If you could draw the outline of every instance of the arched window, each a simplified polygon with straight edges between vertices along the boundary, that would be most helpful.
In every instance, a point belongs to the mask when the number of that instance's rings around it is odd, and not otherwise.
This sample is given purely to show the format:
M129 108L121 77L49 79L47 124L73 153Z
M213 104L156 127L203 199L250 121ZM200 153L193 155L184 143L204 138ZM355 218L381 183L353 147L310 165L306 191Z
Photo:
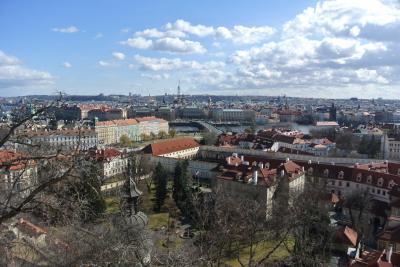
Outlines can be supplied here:
M324 171L324 177L328 177L329 175L329 171L330 170L326 169Z
M392 180L390 180L390 182L388 184L388 188L391 189L392 189L395 184L396 183Z
M367 183L370 184L372 183L372 177L373 176L369 175L367 177Z
M309 175L312 175L313 173L313 168L311 167L307 169L309 170L307 171Z
M362 174L360 173L358 173L356 177L356 181L359 182L361 182L362 178Z
M341 170L338 174L338 178L341 179L345 178L344 177L344 172L342 171Z
M382 177L378 179L377 185L381 187L383 184L384 180Z

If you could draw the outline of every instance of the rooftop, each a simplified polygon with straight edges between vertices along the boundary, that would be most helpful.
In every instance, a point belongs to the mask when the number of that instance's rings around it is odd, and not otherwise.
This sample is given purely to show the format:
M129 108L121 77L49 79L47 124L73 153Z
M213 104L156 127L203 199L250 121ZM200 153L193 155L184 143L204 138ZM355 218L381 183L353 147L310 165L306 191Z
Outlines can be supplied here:
M199 147L200 145L192 138L187 137L189 138L182 138L172 139L155 143L147 145L142 151L147 154L151 154L154 156L158 156L187 149Z

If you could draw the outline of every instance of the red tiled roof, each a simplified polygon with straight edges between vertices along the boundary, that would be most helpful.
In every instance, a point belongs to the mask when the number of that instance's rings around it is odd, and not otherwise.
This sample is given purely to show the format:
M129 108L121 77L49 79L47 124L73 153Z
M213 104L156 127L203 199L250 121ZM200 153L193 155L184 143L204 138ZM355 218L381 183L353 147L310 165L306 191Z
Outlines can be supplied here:
M0 150L0 168L8 168L11 170L20 170L24 168L29 164L33 164L33 161L24 158L24 156L20 153L15 152L7 150Z
M120 120L113 120L97 122L96 125L97 126L121 126L134 125L138 123L136 119L122 119Z
M170 153L188 149L193 148L199 147L200 145L192 138L180 138L176 139L173 139L159 142L147 145L143 150L144 153L148 154L152 154L153 156L157 156Z
M351 228L347 226L340 228L336 233L336 235L335 240L338 242L355 247L357 244L358 233L354 230Z
M31 235L36 235L47 234L47 232L45 229L38 226L22 218L17 222L16 226L20 229L19 230Z
M108 149L95 150L91 150L90 152L90 156L95 159L99 161L108 160L122 155L122 153L115 149L111 148L106 148Z
M139 122L152 121L166 122L168 122L163 119L157 118L153 116L150 116L146 117L139 117L135 119Z

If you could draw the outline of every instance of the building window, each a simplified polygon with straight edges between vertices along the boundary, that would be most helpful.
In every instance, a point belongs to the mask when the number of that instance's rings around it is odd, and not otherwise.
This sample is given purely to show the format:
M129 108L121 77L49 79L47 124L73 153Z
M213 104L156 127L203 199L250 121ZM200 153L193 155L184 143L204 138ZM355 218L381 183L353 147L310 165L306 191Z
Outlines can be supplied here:
M368 175L367 179L367 183L370 184L372 183L372 176L370 175Z
M324 171L324 177L328 177L329 175L329 171L330 170L326 169Z
M339 181L339 186L342 186L342 181Z
M331 182L332 185L335 185L335 181L333 179Z
M362 174L360 173L358 173L356 177L357 182L361 182L362 178Z
M308 170L308 174L311 175L313 174L313 169L311 166ZM269 163L267 163L268 168L267 166L268 169L269 167Z
M342 171L341 170L338 174L338 178L341 179L343 179L344 175L344 172Z
M350 183L348 181L346 184L347 187L350 187Z
M383 185L383 181L384 181L382 177L378 179L377 185L381 187Z
M391 189L392 189L395 184L395 183L392 179L388 184L388 188Z

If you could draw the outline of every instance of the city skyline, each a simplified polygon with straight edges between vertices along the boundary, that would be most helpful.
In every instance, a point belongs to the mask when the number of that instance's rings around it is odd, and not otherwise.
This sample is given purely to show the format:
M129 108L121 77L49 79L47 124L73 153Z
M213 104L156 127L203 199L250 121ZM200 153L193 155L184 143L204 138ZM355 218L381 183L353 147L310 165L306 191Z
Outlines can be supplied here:
M39 94L54 94L56 89L71 94L125 94L131 93L158 95L175 93L177 84L180 79L182 94L243 95L284 95L302 97L346 98L351 97L400 99L399 80L399 63L400 47L396 43L400 35L400 9L398 1L339 1L282 1L278 3L255 1L231 4L227 1L192 3L188 4L182 1L142 3L120 1L114 4L104 1L79 3L73 0L67 3L7 1L0 4L0 35L4 41L0 46L0 96Z

